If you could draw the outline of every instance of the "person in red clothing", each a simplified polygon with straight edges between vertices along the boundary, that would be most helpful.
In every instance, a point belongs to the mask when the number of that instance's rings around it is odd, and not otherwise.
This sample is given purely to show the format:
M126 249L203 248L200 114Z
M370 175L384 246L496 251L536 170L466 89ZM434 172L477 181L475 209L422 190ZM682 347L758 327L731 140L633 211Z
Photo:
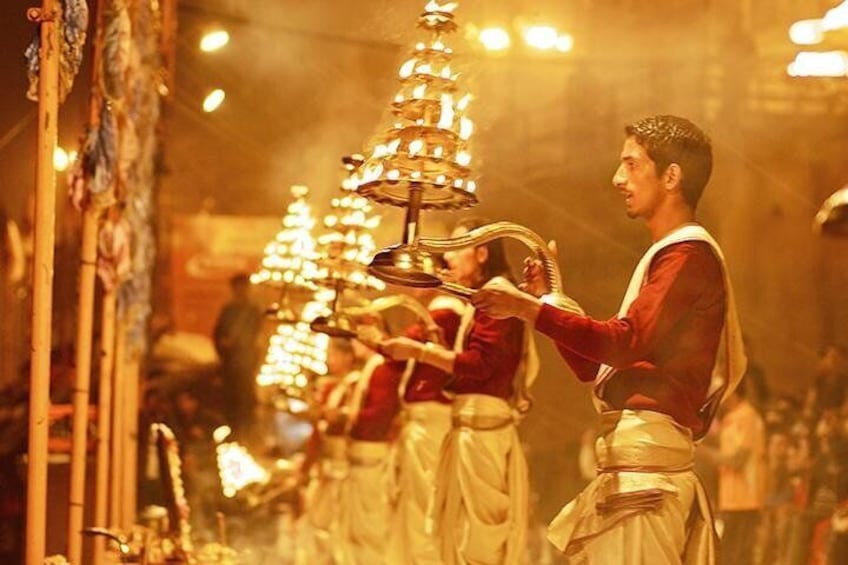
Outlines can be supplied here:
M559 352L581 381L592 382L596 403L602 413L602 431L596 443L599 476L553 520L549 529L549 540L574 561L582 563L712 563L716 557L711 515L702 486L692 470L695 438L705 432L720 400L734 388L744 372L745 360L732 292L721 250L706 230L695 222L695 209L713 168L710 139L689 120L673 116L653 116L626 127L624 144L613 183L624 198L627 216L644 220L654 241L637 266L617 316L604 322L544 304L536 297L551 290L544 287L539 264L531 261L525 271L525 293L505 285L491 285L471 298L476 307L495 319L516 317L535 324L536 329L554 340Z
M452 427L442 445L432 512L432 530L444 565L474 563L517 564L524 549L527 523L528 489L526 463L515 426L518 411L527 409L526 387L528 378L535 375L536 364L527 362L536 352L528 346L530 334L524 323L516 319L497 320L467 306L454 349L401 336L384 342L381 349L386 355L399 360L415 359L418 363L432 366L454 376L444 387L455 395L452 410ZM474 288L479 288L498 280L509 285L510 274L501 239L444 255L452 276L458 283ZM459 236L487 222L472 218L459 223L452 235Z
M398 392L402 398L402 426L395 448L395 467L393 497L394 504L387 559L388 563L407 563L422 565L441 563L436 544L426 530L426 517L435 484L435 479L441 445L451 426L451 399L443 389L451 375L436 367L409 359ZM453 347L465 306L460 300L449 296L437 295L429 301L427 308L433 321L439 329L438 338L421 323L416 323L405 331L406 336L421 342L433 341L447 347ZM423 290L417 298L424 303L433 291Z
M338 511L341 499L342 484L349 471L347 456L347 423L345 405L361 373L356 368L356 360L353 348L349 340L334 337L329 344L327 354L328 375L322 378L317 390L315 412L316 424L301 471L309 481L306 498L307 520L315 535L314 558L316 563L334 563L339 561L343 554L343 545L339 531Z
M398 390L405 364L401 362L386 359L373 351L372 347L385 337L385 326L380 316L371 314L371 321L359 320L357 331L361 337L355 344L365 361L363 368L347 404L348 424L347 430L349 471L342 487L339 521L344 550L343 562L355 565L378 565L385 562L385 552L389 529L388 470L391 437L400 404Z

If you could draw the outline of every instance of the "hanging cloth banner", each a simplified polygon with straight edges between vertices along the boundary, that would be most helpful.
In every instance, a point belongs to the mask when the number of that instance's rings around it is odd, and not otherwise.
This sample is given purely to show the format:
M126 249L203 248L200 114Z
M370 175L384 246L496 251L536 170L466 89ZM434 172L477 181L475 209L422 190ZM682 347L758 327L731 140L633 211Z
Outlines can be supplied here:
M108 218L102 224L99 235L98 249L97 272L105 289L113 290L120 284L128 279L131 275L132 268L130 226L124 218L118 219Z
M132 22L126 6L124 2L115 0L106 14L106 21L103 36L103 87L109 99L114 100L122 100L124 95L127 69L129 65L132 37Z
M59 76L59 104L63 103L71 89L81 65L87 30L89 13L86 0L61 0L57 5L56 23L58 27L61 39L61 46ZM29 85L27 96L30 100L38 101L38 79L40 67L39 53L40 45L40 29L37 29L35 36L25 51L25 58L27 62Z
M103 209L114 203L114 185L117 154L117 127L116 120L109 104L103 104L97 126L88 132L81 152L74 164L69 177L69 198L76 209L82 211L86 206L93 205Z

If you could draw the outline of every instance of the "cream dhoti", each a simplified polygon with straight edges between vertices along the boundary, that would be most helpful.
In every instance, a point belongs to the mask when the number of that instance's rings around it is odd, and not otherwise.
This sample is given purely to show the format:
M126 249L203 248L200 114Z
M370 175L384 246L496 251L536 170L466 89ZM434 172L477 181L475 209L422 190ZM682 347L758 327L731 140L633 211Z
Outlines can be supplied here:
M708 564L715 562L715 545L710 508L704 489L692 469L695 446L689 429L677 425L671 417L653 411L623 410L602 413L602 433L595 443L599 474L550 524L548 538L572 563L587 564Z
M404 424L396 444L397 486L398 493L392 518L388 562L392 564L417 565L442 564L434 538L427 533L425 526L427 511L432 499L441 445L451 426L451 406L437 402L414 402L406 405L404 409Z
M528 483L526 463L515 426L513 412L507 401L488 395L468 394L455 397L452 414L452 428L443 442L437 476L431 528L445 565L473 564L510 565L520 563L526 537L528 500Z
M348 448L349 472L342 486L342 497L340 510L340 530L345 551L344 563L354 565L378 565L386 562L385 553L388 534L389 516L389 507L387 491L387 465L389 453L389 446L387 442L351 441Z
M311 481L307 494L307 520L315 533L316 541L316 550L322 559L328 559L332 562L338 562L341 558L341 543L338 519L342 495L342 486L349 469L347 457L347 441L345 436L333 436L327 435L322 438L322 456L318 476Z

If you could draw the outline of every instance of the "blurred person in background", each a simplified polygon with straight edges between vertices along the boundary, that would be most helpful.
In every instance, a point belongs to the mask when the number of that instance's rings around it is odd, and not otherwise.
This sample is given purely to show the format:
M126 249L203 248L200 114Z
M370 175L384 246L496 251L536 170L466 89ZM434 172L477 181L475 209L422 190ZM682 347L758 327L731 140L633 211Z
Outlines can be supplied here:
M848 354L843 346L835 344L829 344L823 348L819 357L815 379L813 386L809 389L806 401L806 408L813 411L813 417L817 419L826 411L841 409L846 400L848 389Z
M262 328L263 312L259 306L251 301L249 276L242 273L231 277L230 282L232 297L230 301L224 305L219 314L214 329L214 343L221 362L220 367L223 391L225 416L236 437L249 437L252 431L257 407L257 399L255 377L260 359L258 340Z
M725 565L745 565L753 562L756 539L766 492L766 449L765 428L762 418L746 397L748 382L744 381L724 402L719 425L718 509L723 523L722 542L722 558Z

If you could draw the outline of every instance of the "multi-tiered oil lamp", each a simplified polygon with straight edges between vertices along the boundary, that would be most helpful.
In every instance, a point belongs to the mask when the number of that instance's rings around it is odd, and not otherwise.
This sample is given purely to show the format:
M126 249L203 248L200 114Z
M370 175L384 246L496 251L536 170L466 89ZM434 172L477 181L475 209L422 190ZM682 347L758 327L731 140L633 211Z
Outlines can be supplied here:
M377 253L368 271L386 281L409 286L430 287L442 284L435 276L435 265L431 255L418 246L420 211L463 209L477 204L476 185L470 168L471 156L468 143L474 128L473 124L466 114L471 96L462 91L458 82L458 75L452 68L453 50L444 43L445 36L457 30L453 12L457 4L430 1L418 21L418 27L429 32L429 38L417 44L399 70L400 87L392 103L393 124L372 141L370 155L355 176L356 191L372 201L406 208L406 217L402 243Z
M369 274L367 269L376 249L372 232L380 223L380 217L373 214L370 203L355 192L355 176L364 159L358 154L342 158L347 175L341 186L341 194L331 200L331 212L324 217L324 226L328 231L317 238L320 257L317 262L319 274L315 279L316 284L332 290L334 295L329 315L316 317L311 324L311 330L332 336L349 338L357 337L353 321L341 311L343 297L346 290L382 290L386 287L381 280Z
M293 198L282 221L283 226L273 239L266 245L260 269L250 277L252 283L276 288L279 292L278 300L267 308L266 313L278 322L291 324L299 322L301 318L290 305L294 298L301 303L314 295L315 287L311 280L317 276L315 241L312 232L315 222L309 205L306 200L309 190L306 186L295 185L290 188Z

